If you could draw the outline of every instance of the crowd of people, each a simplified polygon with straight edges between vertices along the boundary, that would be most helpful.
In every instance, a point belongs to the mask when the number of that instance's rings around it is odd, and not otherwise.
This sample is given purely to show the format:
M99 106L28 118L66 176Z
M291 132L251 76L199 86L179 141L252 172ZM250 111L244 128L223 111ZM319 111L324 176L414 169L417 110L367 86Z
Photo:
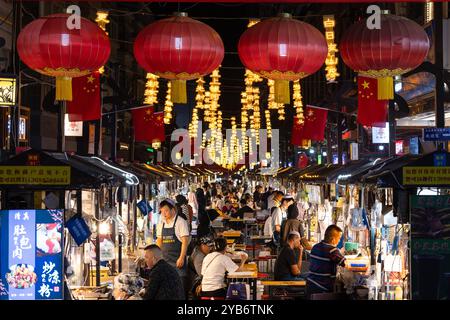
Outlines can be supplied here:
M332 292L338 266L345 265L345 259L337 247L343 231L335 225L328 226L324 240L314 245L310 244L305 235L304 224L299 218L299 209L294 197L269 187L266 191L260 184L253 190L246 184L236 186L232 181L224 181L221 183L205 184L201 187L191 188L186 197L182 195L176 196L176 201L165 199L159 205L161 217L156 230L157 243L145 247L145 262L149 272L146 281L146 286L142 294L143 299L198 299L204 297L225 297L227 293L226 274L241 271L249 256L242 250L240 265L236 264L227 252L227 242L220 232L213 227L213 221L219 217L239 218L227 223L227 228L241 231L245 224L240 220L246 217L256 218L258 212L268 212L264 225L264 234L269 239L267 245L277 257L274 269L274 280L285 281L306 280L308 295L316 293ZM309 271L303 271L302 264L305 251L309 253Z

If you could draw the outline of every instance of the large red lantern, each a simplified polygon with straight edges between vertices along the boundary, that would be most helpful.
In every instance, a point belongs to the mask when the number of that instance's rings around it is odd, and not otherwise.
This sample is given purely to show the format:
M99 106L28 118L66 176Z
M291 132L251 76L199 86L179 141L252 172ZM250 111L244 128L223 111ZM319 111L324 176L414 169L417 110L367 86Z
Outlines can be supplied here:
M258 23L249 28L241 35L238 46L239 57L246 68L264 77L275 81L275 101L281 103L290 103L289 85L289 81L294 81L305 77L319 70L323 64L326 58L328 49L326 41L321 32L311 25L301 21L293 19L289 14L284 13L277 17L271 18Z
M388 14L381 14L381 29L369 29L367 26L367 19L360 20L351 26L344 35L341 41L340 50L343 61L351 68L361 75L378 79L378 100L394 99L393 76L400 75L414 69L422 63L427 55L429 48L429 40L427 35L421 26L407 18Z
M39 18L33 21L24 27L20 33L17 40L17 47L18 53L22 61L30 68L42 74L50 76L56 77L56 100L72 100L72 92L71 79L89 74L97 70L105 64L109 57L110 53L110 46L109 39L105 32L94 23L84 18L80 17L80 28L70 30L67 26L67 22L69 18L69 14L56 14Z
M186 90L186 80L191 80L199 78L210 73L220 66L224 56L224 47L221 39L217 32L207 25L199 21L189 18L186 13L177 13L176 16L157 21L149 25L140 32L137 37L134 44L134 53L137 61L147 72L152 73L164 78L171 80L172 101L178 103L187 103Z

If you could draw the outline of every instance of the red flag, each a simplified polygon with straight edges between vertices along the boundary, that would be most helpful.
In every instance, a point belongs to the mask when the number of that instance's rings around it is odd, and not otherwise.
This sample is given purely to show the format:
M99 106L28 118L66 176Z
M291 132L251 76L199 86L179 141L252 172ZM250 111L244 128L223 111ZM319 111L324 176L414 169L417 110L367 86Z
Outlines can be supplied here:
M310 107L306 107L304 111L304 117L305 117L303 129L303 134L302 139L309 139L315 141L323 141L325 138L325 129L327 120L328 112L327 110Z
M157 112L153 114L152 119L152 126L151 130L152 134L152 139L156 139L160 141L165 141L165 137L164 116L164 112Z
M306 145L305 140L323 141L324 139L325 128L327 120L328 111L326 110L310 107L306 107L304 111L304 124L297 124L297 119L298 118L294 117L294 122L292 131L291 142L293 145L302 146Z
M101 109L100 86L100 76L99 72L95 72L86 76L74 78L72 80L72 88L73 100L67 102L67 112L69 115L69 121L82 121L97 120L101 118Z
M378 84L377 79L365 77L358 76L358 105L357 122L361 124L366 126L385 127L387 116L387 110L388 100L378 100L377 97Z
M151 130L150 129L152 125L152 117L154 110L152 106L148 106L150 107L132 110L134 130L135 141L139 142L140 141L152 142Z
M134 129L135 141L144 141L150 143L156 139L162 142L165 140L165 136L163 116L163 112L154 113L154 110L152 106L148 106L150 107L132 110Z

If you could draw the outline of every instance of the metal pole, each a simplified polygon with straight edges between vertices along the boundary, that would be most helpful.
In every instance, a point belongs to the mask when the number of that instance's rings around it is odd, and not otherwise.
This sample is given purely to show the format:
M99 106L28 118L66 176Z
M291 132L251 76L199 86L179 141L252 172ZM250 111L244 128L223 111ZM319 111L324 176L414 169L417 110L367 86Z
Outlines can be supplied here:
M133 209L133 236L132 238L133 240L132 249L134 253L136 248L137 230L137 207L136 202L138 194L137 190L138 186L133 186L135 187L131 187L136 190L135 191L133 195L133 201L132 199Z
M339 112L337 122L337 136L338 154L338 164L342 166L343 143L342 145L342 116ZM339 105L338 107L340 111L341 110L341 106Z
M100 221L99 223L100 215L100 209L99 207L100 203L99 194L99 190L95 190L95 216L97 220L96 223L97 228L96 243L95 247L96 251L96 286L100 286L100 267L101 269L100 260Z
M443 58L444 53L443 44L443 6L441 2L434 2L434 20L436 24L435 41L435 61L436 71L435 78L436 76L435 97L435 124L436 128L445 128L445 109L444 105L445 97L444 86L443 63Z
M122 238L122 233L119 232L118 241L118 246L119 244L118 251L118 270L120 274L122 271ZM123 198L120 193L121 193L121 188L120 186L118 192L119 196L118 203L119 216L122 217L122 204Z
M391 157L395 157L396 156L395 147L396 127L395 112L395 104L394 100L390 100L389 103L388 111L389 131L389 156Z
M66 105L66 101L62 101L61 105L60 116L61 134L61 146L60 150L61 152L65 152L65 123Z
M115 112L112 115L112 119L111 138L111 159L112 161L116 161L117 157L117 113ZM118 111L117 110L117 106L115 105L114 105L114 111Z
M332 164L332 137L331 132L332 128L330 124L329 125L328 123L326 132L327 134L327 164Z
M113 187L109 187L109 206L111 210L111 212L114 207L114 201L113 197L114 197ZM114 219L112 219L112 239L114 243L114 247L116 243L116 223ZM112 274L115 274L116 266L116 262L114 259L111 264Z

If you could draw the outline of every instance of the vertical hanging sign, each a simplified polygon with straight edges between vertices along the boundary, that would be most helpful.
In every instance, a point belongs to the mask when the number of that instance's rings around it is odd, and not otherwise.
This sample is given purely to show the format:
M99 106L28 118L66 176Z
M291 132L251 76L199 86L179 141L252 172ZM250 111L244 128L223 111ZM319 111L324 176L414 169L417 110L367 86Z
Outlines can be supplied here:
M62 248L63 210L2 210L0 214L0 300L40 300L63 299L63 289L62 285L63 277Z
M336 52L338 52L337 45L334 41L335 39L334 26L335 28L335 19L333 15L324 15L323 18L323 23L325 30L325 37L327 42L328 48L328 53L325 62L326 66L325 71L326 69L326 78L329 83L336 82L336 78L340 75L337 71L338 58L336 56Z

